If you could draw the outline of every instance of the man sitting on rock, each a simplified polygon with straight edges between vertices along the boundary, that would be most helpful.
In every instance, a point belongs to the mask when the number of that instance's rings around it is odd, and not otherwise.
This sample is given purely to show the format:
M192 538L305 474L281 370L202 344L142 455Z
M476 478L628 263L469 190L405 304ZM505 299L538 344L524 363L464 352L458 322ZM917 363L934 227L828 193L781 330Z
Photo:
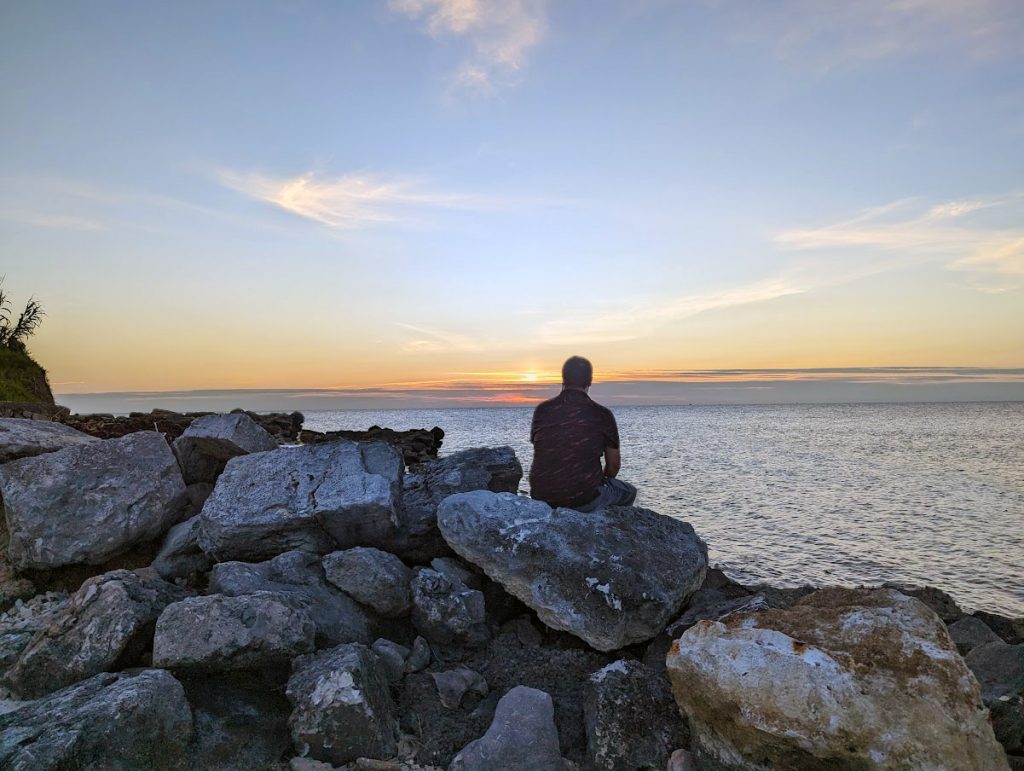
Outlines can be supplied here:
M533 415L530 440L534 447L534 458L529 477L532 497L546 502L553 507L567 507L583 512L591 512L610 505L632 505L638 491L634 486L615 478L621 463L617 424L611 411L591 399L587 393L592 381L592 365L587 359L573 355L562 367L562 389L559 395L538 405ZM605 461L602 469L602 454Z

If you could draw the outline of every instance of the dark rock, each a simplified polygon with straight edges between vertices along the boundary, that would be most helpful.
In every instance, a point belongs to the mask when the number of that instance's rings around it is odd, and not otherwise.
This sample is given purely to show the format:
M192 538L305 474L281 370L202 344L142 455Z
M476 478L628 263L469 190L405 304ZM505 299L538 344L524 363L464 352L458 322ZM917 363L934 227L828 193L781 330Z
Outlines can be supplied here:
M345 441L305 447L292 447L236 457L229 460L213 491L203 507L199 540L202 549L219 560L262 560L296 549L321 554L358 545L373 545L395 533L402 468L401 459L393 449L382 443L356 444Z
M278 445L277 441L251 418L243 412L225 415L210 415L196 418L174 443L174 451L179 461L186 484L214 482L228 460L239 455L274 450Z
M330 553L323 558L323 567L327 580L353 598L385 617L395 617L408 614L411 604L410 584L413 572L395 555L370 547L356 547L351 549Z
M400 682L405 672L405 664L411 652L409 649L390 640L381 638L374 642L371 649L378 657L385 668L389 682L393 684Z
M564 767L559 748L559 739L555 725L551 697L544 692L523 686L517 686L509 691L498 703L491 725L483 736L467 745L453 760L449 771L497 771L501 769L529 769L533 771L563 771Z
M59 771L65 769L152 769L156 771L184 771L187 767L187 748L192 732L192 716L181 685L170 673L160 670L147 670L133 675L103 673L0 716L0 768Z
M687 523L634 507L612 507L586 514L570 509L552 509L541 501L509 494L478 491L453 495L444 500L438 510L438 525L447 542L460 556L483 569L487 575L534 610L547 626L573 633L596 649L608 651L654 638L702 584L707 566L707 547Z
M467 565L454 558L448 557L431 558L430 568L469 588L483 591L485 587L485 580L483 576L470 569Z
M207 412L178 413L170 410L155 409L149 413L132 413L127 416L116 416L109 414L69 415L66 410L55 418L62 422L92 436L104 439L117 438L140 431L158 431L172 441L181 436L196 418L212 414ZM283 441L296 441L304 419L300 412L262 414L235 409L232 414L243 412L276 438Z
M770 607L776 609L787 609L791 607L804 597L817 591L819 587L805 585L798 587L775 587L765 584L757 584L748 588L750 592L762 595Z
M965 657L973 648L986 643L1001 641L998 635L994 632L980 619L971 615L966 615L948 626L948 631L951 638L956 645L958 652Z
M173 526L168 532L152 566L164 580L171 581L180 578L187 578L195 574L209 571L214 561L199 547L198 538L200 520L198 514L185 521Z
M183 671L225 671L241 669L255 669L286 662L298 655L314 649L315 625L306 613L291 606L287 598L277 593L260 592L254 594L235 597L216 595L191 598L169 605L160 616L156 625L153 653L153 665Z
M964 614L949 594L935 587L914 585L895 582L883 584L883 588L892 588L920 600L934 611L945 623L950 624L961 618Z
M421 636L417 636L414 641L413 646L405 662L405 672L409 673L414 672L419 672L431 664L431 651L426 639Z
M455 709L459 707L466 692L474 692L481 696L486 696L488 692L488 685L479 673L467 667L460 665L453 669L432 673L441 704L448 709Z
M157 578L143 579L134 573L122 570L89 579L50 620L48 626L37 633L3 677L4 684L22 697L36 698L96 674L132 663L149 647L156 619L169 603L180 600L185 594L181 589Z
M444 436L444 431L437 426L430 430L422 429L413 429L400 431L374 426L365 431L351 430L328 431L324 433L308 430L300 431L299 440L305 444L314 444L344 440L360 442L373 441L382 441L396 448L401 454L406 465L413 466L429 461L436 457Z
M65 448L95 442L95 438L91 437L63 424L46 420L35 420L12 418L0 418L0 464L20 458L31 457Z
M1000 640L977 645L965 657L966 663L980 684L984 703L990 710L995 736L1010 754L1024 754L1024 644L1010 645Z
M308 614L316 626L316 643L318 647L331 647L343 643L354 642L369 643L372 639L372 621L357 603L327 582L324 570L317 555L301 551L291 551L261 563L226 562L215 565L210 573L209 591L231 596L251 595L260 592L277 592L293 607Z
M717 592L699 592L691 599L690 606L681 616L666 627L666 632L670 638L677 638L684 632L698 622L704 620L721 620L734 613L746 613L767 610L770 606L762 594L751 595L730 599L720 595L716 597Z
M160 434L143 431L120 439L82 444L34 457L12 461L0 466L0 485L10 533L9 554L12 564L20 568L44 569L79 563L99 564L139 543L156 538L180 519L185 501L185 489L177 463Z
M6 611L0 615L0 672L4 672L16 662L23 652L38 634L49 627L62 615L69 599L65 593L46 593L32 597L27 600L18 600Z
M293 673L288 682L287 695L294 708L289 723L294 744L298 754L338 765L363 757L386 758L393 756L397 749L398 727L394 704L388 690L387 677L379 660L367 647L356 644L346 644L312 655L299 657L293 664Z
M1011 618L983 611L976 611L973 615L982 621L1006 642L1012 645L1024 643L1024 618Z
M595 769L664 769L674 748L688 744L688 732L681 718L666 679L636 660L619 659L591 675L583 707L587 738L588 767Z
M485 615L484 596L480 591L471 589L434 570L428 569L417 569L412 584L412 621L418 632L432 643L444 646L474 646L485 642L490 636Z

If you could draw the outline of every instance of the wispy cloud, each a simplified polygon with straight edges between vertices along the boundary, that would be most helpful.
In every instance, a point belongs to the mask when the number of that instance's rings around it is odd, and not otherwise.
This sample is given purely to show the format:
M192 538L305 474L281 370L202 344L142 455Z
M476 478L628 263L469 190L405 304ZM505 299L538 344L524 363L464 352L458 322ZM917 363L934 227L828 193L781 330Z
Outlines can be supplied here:
M453 332L422 327L396 321L397 326L414 333L415 337L406 340L402 345L402 351L409 353L431 353L457 351L464 352L480 351L484 346L482 342L468 335Z
M468 90L488 93L507 83L524 67L526 53L539 43L545 31L546 0L391 0L390 7L395 11L422 23L425 31L436 37L448 35L465 39L473 49L454 75L454 85Z
M483 197L429 190L417 180L368 174L350 174L332 178L323 178L311 173L288 177L222 172L220 178L225 185L246 195L333 229L352 229L378 224L410 221L415 212L426 208L439 209L479 209L493 204Z
M78 216L20 210L0 211L0 218L19 223L44 228L69 229L87 231L94 231L102 229L102 225L97 220Z

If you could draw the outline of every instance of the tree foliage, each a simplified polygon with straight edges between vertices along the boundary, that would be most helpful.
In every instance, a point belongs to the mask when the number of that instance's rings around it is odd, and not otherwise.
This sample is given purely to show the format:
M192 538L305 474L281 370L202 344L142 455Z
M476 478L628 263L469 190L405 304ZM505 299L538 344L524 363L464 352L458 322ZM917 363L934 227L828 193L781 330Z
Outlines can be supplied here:
M36 297L31 297L18 317L14 320L9 296L2 288L3 277L0 277L0 347L15 351L24 352L26 348L26 341L35 331L41 323L45 313Z

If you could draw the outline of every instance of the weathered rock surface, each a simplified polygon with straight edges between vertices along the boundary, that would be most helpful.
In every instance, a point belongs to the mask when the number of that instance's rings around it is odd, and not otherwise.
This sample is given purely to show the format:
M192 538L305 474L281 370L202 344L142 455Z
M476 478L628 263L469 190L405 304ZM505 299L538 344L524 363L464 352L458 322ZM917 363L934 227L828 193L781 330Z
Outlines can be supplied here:
M564 767L561 756L551 697L545 692L523 686L512 688L498 703L492 723L484 735L466 746L453 760L449 771L496 771L500 769L529 769L533 771L562 771Z
M293 673L288 682L287 695L294 708L289 722L295 747L299 754L338 765L363 757L383 759L393 756L397 750L398 728L394 704L389 693L386 674L376 656L367 647L357 644L346 644L313 655L300 657L293 663Z
M397 617L408 613L411 605L410 584L414 573L395 555L370 547L355 547L347 550L334 552L323 557L323 567L327 580L353 598L385 617Z
M729 769L808 768L1007 768L1005 757L994 737L978 687L935 613L917 600L890 589L826 589L807 596L788 609L730 616L723 622L703 621L684 633L670 651L667 662L676 700L689 720L697 759Z
M883 588L895 589L904 594L918 599L930 608L947 624L953 623L964 615L962 611L950 595L938 588L930 586L922 586L897 582L890 582L883 585Z
M400 682L405 672L405 664L411 652L409 648L381 637L372 644L371 649L378 657L386 672L389 682L393 684Z
M459 665L453 669L432 673L441 704L448 709L454 709L458 708L467 692L472 692L485 697L489 690L486 681L479 673L463 665Z
M44 420L34 420L14 418L0 418L0 464L20 458L31 457L65 448L95 442L95 438L60 423Z
M490 636L485 615L484 595L480 591L471 589L432 569L417 569L412 584L412 622L421 635L431 642L444 646L474 646L485 642Z
M191 670L225 671L240 669L257 669L269 665L285 663L300 654L310 652L314 647L315 625L305 612L291 607L286 598L271 591L236 597L213 595L191 598L169 605L157 619L153 651L154 666L186 671Z
M143 651L148 648L156 619L169 603L180 600L185 594L181 589L157 578L144 579L129 571L118 570L87 580L51 620L47 627L36 634L2 678L4 684L23 698L36 698L122 664L129 664Z
M966 615L948 626L948 631L960 654L965 656L974 648L987 643L1001 641L999 636L994 632L981 620L971 615Z
M236 457L229 460L201 513L200 546L218 560L263 560L294 549L322 554L358 545L372 545L394 534L397 526L397 512L403 464L396 450L382 443L357 444L341 441L304 447L291 447Z
M700 598L699 593L691 601L690 607L677 619L669 624L666 629L666 633L675 639L697 623L704 620L722 620L735 613L748 613L766 610L770 607L764 595L758 594L732 599L718 599Z
M984 702L990 709L995 734L1009 754L1024 754L1024 644L1011 645L999 640L975 646L964 660L979 682Z
M707 566L707 547L689 524L637 507L613 507L587 514L570 509L552 509L544 502L509 494L478 491L453 495L443 500L438 511L439 530L451 547L463 558L476 565L532 609L550 627L571 632L598 650L608 651L655 637L702 584Z
M278 444L274 437L244 413L206 415L196 418L174 443L174 451L180 463L186 484L205 482L210 483L214 482L228 460L240 455L277 449Z
M0 767L22 771L77 769L152 769L160 771L184 771L188 768L187 748L192 732L192 715L181 685L168 671L147 670L133 675L104 673L22 706L14 711L0 715Z
M318 647L332 647L342 643L355 642L368 643L373 639L371 630L372 622L362 608L348 596L327 583L319 556L308 552L292 551L261 563L226 562L215 565L210 573L209 591L231 596L249 595L259 592L276 592L291 606L308 614L316 626L316 643Z
M429 430L421 429L395 430L374 425L366 430L345 430L329 431L324 433L310 430L301 430L298 439L304 444L313 444L336 441L341 439L359 442L374 441L381 441L393 446L402 454L404 462L407 466L419 465L436 457L443 440L444 432L441 428L436 426Z
M0 615L0 672L4 672L15 663L37 634L48 627L62 614L69 600L66 594L53 592L33 596L26 601L17 600L12 607Z
M623 659L612 663L590 676L584 704L584 716L587 735L587 754L589 768L613 771L625 769L664 769L674 749L687 743L688 734L665 678L638 661Z
M171 581L198 573L209 571L213 564L212 558L201 550L198 541L200 519L197 515L175 525L169 530L157 555L151 565L164 580Z
M44 569L80 563L100 564L140 542L157 538L180 518L185 500L185 487L176 461L163 437L155 432L139 432L120 439L90 442L30 458L16 460L0 466L0 486L10 532L9 557L18 568Z

